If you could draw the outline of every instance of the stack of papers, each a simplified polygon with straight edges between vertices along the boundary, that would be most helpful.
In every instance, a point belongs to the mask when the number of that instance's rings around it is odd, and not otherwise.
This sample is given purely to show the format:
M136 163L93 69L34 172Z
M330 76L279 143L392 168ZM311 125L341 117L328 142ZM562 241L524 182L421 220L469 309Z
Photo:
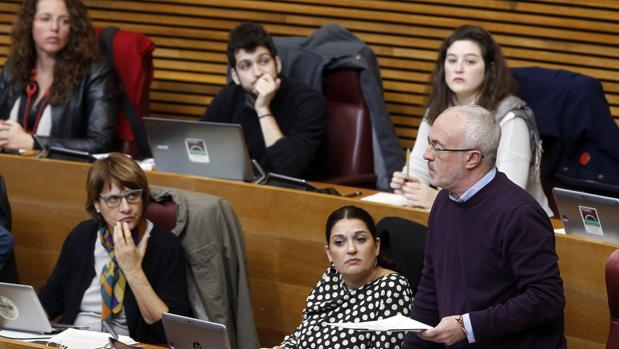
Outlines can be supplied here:
M392 317L375 321L359 322L350 322L328 323L326 324L333 326L346 329L350 329L370 331L401 331L420 332L431 328L433 327L399 314Z

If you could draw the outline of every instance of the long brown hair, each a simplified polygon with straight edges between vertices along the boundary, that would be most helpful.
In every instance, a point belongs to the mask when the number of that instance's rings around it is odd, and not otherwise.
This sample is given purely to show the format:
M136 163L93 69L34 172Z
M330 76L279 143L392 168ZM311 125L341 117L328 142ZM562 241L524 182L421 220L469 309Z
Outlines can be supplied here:
M453 104L455 96L445 82L445 71L444 66L448 48L455 42L461 40L468 40L477 43L480 47L485 66L484 79L480 88L480 95L477 104L493 112L502 99L515 93L516 85L508 69L500 48L491 35L484 29L478 26L465 25L458 28L442 43L431 79L431 89L427 104L427 118L430 125L446 109Z
M98 59L98 48L95 41L94 30L86 8L80 0L63 0L69 12L70 30L69 39L65 48L56 54L53 76L54 76L48 99L49 104L58 105L67 103L73 92L89 69L91 64ZM15 86L18 81L25 82L29 81L31 74L36 62L36 51L32 32L33 22L39 0L24 0L18 14L11 33L11 50L8 61L10 62L10 85Z

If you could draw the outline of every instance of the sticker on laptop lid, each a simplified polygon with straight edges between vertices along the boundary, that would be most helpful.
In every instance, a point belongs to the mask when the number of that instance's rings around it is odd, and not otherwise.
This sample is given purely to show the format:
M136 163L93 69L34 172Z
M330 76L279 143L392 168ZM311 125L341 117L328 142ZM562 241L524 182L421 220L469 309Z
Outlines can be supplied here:
M210 159L208 153L205 141L200 139L187 138L185 141L186 149L188 157L191 162L202 163L210 163Z
M18 308L17 307L9 298L2 296L0 296L0 316L8 320L14 320L18 318L19 314Z
M589 207L579 205L578 207L583 223L586 233L594 235L602 236L604 235L597 209Z

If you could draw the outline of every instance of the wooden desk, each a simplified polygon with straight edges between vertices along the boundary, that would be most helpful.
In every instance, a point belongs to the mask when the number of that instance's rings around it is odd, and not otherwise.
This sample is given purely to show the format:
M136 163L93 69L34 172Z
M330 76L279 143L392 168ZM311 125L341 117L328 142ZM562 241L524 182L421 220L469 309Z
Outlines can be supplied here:
M395 215L426 224L427 213L415 209L394 207L341 197L200 177L151 172L147 175L151 184L169 186L221 196L233 205L244 229L253 305L261 342L264 346L276 344L298 324L305 299L327 265L323 250L324 242L324 222L329 213L340 206L354 204L368 210L377 219ZM0 173L6 180L12 207L17 260L21 282L39 287L44 283L54 265L65 236L79 221L87 218L84 208L85 195L84 184L88 164L0 155ZM609 317L605 287L604 268L606 259L618 245L589 241L568 236L557 235L557 248L567 302L565 313L567 334L571 348L603 348L609 328Z
M0 349L17 349L40 348L46 348L48 349L52 347L46 346L41 344L37 344L25 342L17 340L8 339L6 338L0 337ZM147 349L160 349L166 347L145 344L141 344L142 348Z
M0 349L12 349L33 348L51 348L40 344L36 344L9 339L1 337L0 338Z
M0 349L15 349L38 348L49 348L51 347L47 346L41 344L37 344L25 342L17 340L8 339L6 338L0 337Z

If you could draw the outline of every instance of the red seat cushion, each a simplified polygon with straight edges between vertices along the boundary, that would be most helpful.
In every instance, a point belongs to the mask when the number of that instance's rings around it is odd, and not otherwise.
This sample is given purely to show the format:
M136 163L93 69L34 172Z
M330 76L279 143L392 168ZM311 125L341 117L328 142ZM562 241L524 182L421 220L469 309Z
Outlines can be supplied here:
M615 250L608 258L605 271L607 292L609 309L611 319L610 328L606 349L619 348L619 250Z
M161 228L171 231L176 225L176 205L174 201L170 200L165 200L159 202L151 201L148 206L145 215L145 217L151 221L156 225Z
M325 78L324 93L328 101L328 124L327 137L325 141L328 151L326 155L326 169L327 179L335 177L347 177L364 174L373 174L372 133L372 128L370 116L362 94L358 71L346 69L327 73Z

